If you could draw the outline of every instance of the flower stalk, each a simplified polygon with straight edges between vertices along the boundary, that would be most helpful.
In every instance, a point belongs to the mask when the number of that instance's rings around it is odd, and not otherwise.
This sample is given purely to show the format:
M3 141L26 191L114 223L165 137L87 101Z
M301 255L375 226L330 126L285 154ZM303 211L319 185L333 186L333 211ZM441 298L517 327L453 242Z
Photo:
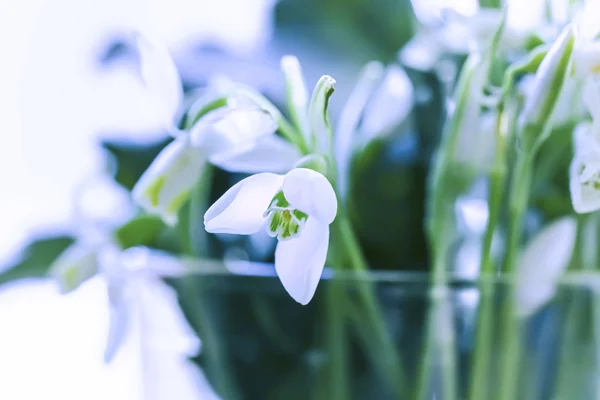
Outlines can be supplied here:
M539 67L532 92L525 105L521 120L522 124L517 136L518 146L515 165L513 170L508 202L508 240L503 268L503 272L510 277L505 308L503 313L502 360L500 371L501 390L499 394L499 400L515 399L519 372L519 351L520 325L516 310L516 270L522 235L522 223L528 204L535 157L540 146L550 133L551 127L549 121L565 81L573 47L574 39L573 26L567 26L546 55Z

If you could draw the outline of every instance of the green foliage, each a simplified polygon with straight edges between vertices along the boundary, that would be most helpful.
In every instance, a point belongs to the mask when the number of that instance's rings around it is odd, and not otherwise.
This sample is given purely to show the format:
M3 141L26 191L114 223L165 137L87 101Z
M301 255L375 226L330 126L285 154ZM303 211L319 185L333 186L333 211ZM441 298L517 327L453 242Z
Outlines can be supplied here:
M153 247L159 235L166 227L166 226L160 217L152 215L141 215L129 221L118 229L115 231L115 237L120 246L125 249L137 246L142 246Z
M334 50L346 56L351 54L360 64L373 59L392 61L396 56L396 52L409 40L413 33L413 15L410 0L286 0L278 3L275 12L277 27L278 32L288 32L296 37L300 37L311 42L313 47L318 42L325 48Z
M5 283L24 278L33 278L46 276L50 266L57 257L69 246L74 242L74 238L67 236L53 236L55 237L42 238L34 240L25 248L19 261L10 267L0 275L0 285Z

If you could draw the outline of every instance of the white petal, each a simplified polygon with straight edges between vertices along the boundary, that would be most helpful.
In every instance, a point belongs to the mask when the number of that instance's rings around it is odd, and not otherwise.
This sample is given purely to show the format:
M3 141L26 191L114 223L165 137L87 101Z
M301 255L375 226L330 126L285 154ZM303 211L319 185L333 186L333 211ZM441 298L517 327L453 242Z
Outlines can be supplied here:
M584 82L583 97L584 103L588 110L594 121L600 121L600 86L594 79L589 79Z
M281 68L285 78L286 94L287 98L288 108L294 121L296 123L303 134L308 134L310 128L308 118L308 91L299 61L295 56L288 55L281 58Z
M239 182L231 188L206 211L204 218L205 229L209 232L214 233L247 234L257 233L264 221L263 215L270 204L272 199L283 184L283 176L271 173L261 173L249 177Z
M257 139L275 133L277 125L271 114L264 110L259 108L222 108L209 113L196 123L190 132L190 138L193 145L202 149L210 157L226 152L235 151L243 151L252 147Z
M576 219L572 217L564 217L548 225L531 240L527 245L521 256L517 277L517 295L519 303L519 313L523 315L529 315L533 313L551 299L554 294L557 282L568 267L575 243L577 227Z
M275 265L276 271L284 287L293 299L305 306L313 297L324 267L329 243L329 228L327 224L313 218L309 217L300 235L290 240L279 241L275 255Z
M581 179L581 170L585 171L589 175L595 173L600 175L600 168L594 171L590 170L593 165L589 165L587 160L579 156L576 156L571 163L569 174L570 174L570 188L571 198L574 210L578 213L586 213L593 212L600 209L600 190L594 188L593 184L587 183Z
M600 147L595 139L591 134L591 127L589 123L581 123L575 129L573 134L574 152L574 157L571 163L569 173L569 181L571 198L574 209L577 213L586 213L595 211L600 209L600 190L596 189L592 181L595 175L600 175Z
M96 250L85 245L78 243L69 247L59 255L59 257L54 261L50 267L48 274L56 280L59 287L60 292L64 294L72 291L79 287L85 281L97 274L98 270L98 256Z
M110 319L108 336L104 354L104 359L106 363L111 362L125 340L129 329L131 313L123 292L121 287L112 286L110 283L107 283L107 287L109 294L109 317Z
M160 279L152 275L139 278L134 282L137 305L142 308L140 314L144 319L144 339L156 350L166 351L190 357L197 355L200 349L200 341L181 310L175 290Z
M286 199L292 206L324 223L329 224L334 221L337 211L337 198L334 190L327 178L318 172L304 168L295 168L286 175L283 184L283 192Z
M335 142L334 147L335 155L338 171L338 184L339 190L342 196L346 196L349 177L348 172L350 164L350 160L357 141L357 137L358 126L367 103L371 97L373 92L383 76L384 68L380 62L372 61L365 65L362 69L357 82L353 90L341 111L334 137Z
M136 37L136 44L140 55L141 75L143 82L147 88L150 97L154 100L158 112L164 115L165 127L169 128L174 124L175 120L178 116L183 99L183 89L178 71L166 47L162 46L157 42L152 42L145 36L138 34Z
M132 194L134 201L141 206L148 212L160 215L167 224L175 224L178 210L183 204L200 177L205 165L205 159L199 149L190 146L187 137L182 136L170 143L156 158L142 176L133 189Z
M397 66L388 67L382 84L373 96L366 109L361 129L367 138L386 133L395 128L407 118L412 110L414 99L414 91L413 86L405 71L401 68Z
M593 74L600 74L600 41L588 41L576 47L573 57L574 69L577 75L584 77Z
M232 172L254 173L265 172L285 173L290 170L301 156L298 150L289 142L274 134L265 136L255 142L253 147L244 151L235 151L219 153L209 158L211 163L227 171Z

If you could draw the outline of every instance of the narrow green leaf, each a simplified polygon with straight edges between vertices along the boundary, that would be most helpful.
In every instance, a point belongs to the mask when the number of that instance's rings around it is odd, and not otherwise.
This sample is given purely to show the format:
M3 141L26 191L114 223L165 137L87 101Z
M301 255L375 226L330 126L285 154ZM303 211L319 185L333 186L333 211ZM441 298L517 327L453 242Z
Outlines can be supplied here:
M131 220L119 228L115 233L115 238L121 247L125 249L137 246L146 246L153 247L153 244L165 228L168 228L166 226L159 216L151 215L141 215Z
M12 281L24 278L33 278L46 276L49 268L55 259L69 246L74 242L74 238L67 236L55 236L53 237L34 239L24 250L19 261L0 274L0 285Z

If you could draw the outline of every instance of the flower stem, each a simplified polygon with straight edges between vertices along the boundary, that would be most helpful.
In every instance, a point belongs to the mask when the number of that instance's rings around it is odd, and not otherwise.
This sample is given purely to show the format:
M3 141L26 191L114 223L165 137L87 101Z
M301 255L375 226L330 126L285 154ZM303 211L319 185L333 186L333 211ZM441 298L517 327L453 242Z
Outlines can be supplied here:
M506 289L505 304L503 315L503 322L502 351L503 357L500 372L500 387L499 400L511 400L516 398L519 373L519 333L520 323L516 311L516 275L517 259L520 249L522 234L522 225L529 198L534 152L527 150L517 152L517 158L513 173L509 201L508 240L507 249L503 272L508 275L509 281Z
M205 282L202 278L186 277L178 285L182 295L182 301L188 310L186 314L190 320L190 323L197 332L203 343L203 351L208 361L207 372L214 381L215 388L222 397L229 400L241 398L236 388L228 367L223 346L216 332L205 303L201 299ZM208 248L207 243L208 237L203 229L198 227L202 215L208 207L208 201L212 180L212 166L206 166L201 178L192 192L188 212L187 224L181 223L181 232L182 240L187 248L186 252L191 256L202 257L207 255Z
M370 281L362 280L359 276L356 281L359 307L348 311L350 317L369 351L366 354L371 357L374 364L379 367L381 375L386 377L396 396L400 396L406 390L404 373L400 359L397 354L395 346L386 326L384 316L376 300L376 296ZM333 227L340 242L340 246L344 251L350 267L356 272L363 273L368 272L368 266L350 222L344 209L340 207L338 211L338 216L334 222ZM358 316L361 310L366 320ZM375 342L370 340L374 336Z
M475 347L472 357L470 390L469 395L470 400L477 400L489 396L486 392L489 375L489 364L492 347L491 339L492 339L494 322L493 309L495 288L494 283L491 279L494 273L494 264L492 258L492 245L494 233L501 213L504 188L506 183L506 169L505 164L506 158L504 137L500 127L503 114L502 104L499 108L496 124L496 147L494 165L489 178L488 205L488 220L482 244L480 292L481 293Z
M344 400L350 397L349 393L348 376L349 363L347 355L348 345L348 336L344 319L347 300L343 291L343 283L334 279L327 288L327 323L328 327L327 338L330 351L329 374L329 380L330 394L326 397L332 400Z

